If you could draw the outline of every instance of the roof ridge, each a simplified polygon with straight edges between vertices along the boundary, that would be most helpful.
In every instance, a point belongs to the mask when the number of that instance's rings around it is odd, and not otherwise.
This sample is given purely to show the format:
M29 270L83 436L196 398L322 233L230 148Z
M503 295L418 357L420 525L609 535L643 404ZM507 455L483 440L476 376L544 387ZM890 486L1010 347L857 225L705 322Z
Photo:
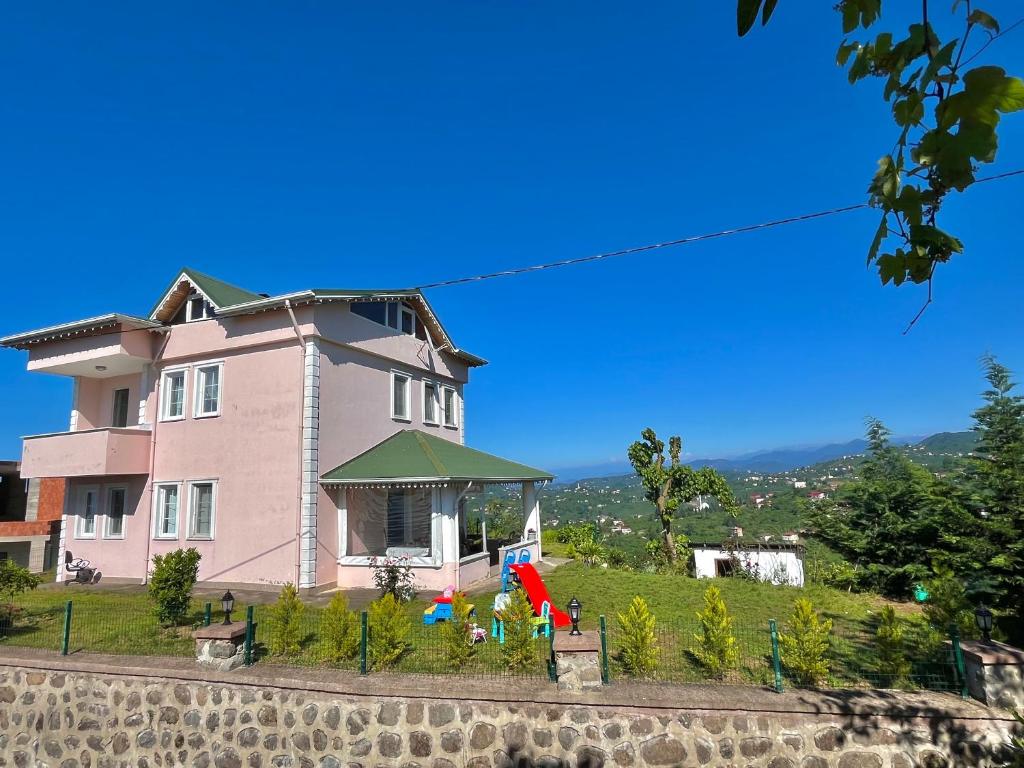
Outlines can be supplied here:
M447 469L437 456L427 441L427 435L420 430L414 429L409 431L411 431L428 459L440 475L447 475Z

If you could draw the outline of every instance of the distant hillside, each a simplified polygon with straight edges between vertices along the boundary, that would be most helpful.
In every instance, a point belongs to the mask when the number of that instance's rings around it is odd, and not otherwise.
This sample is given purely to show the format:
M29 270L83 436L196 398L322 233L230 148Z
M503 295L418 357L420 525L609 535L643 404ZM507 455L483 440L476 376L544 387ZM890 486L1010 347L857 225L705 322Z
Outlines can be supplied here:
M759 472L777 473L862 453L868 447L865 439L856 439L845 443L839 443L803 448L784 448L753 453L731 459L701 459L688 462L695 466L710 466L720 470L754 471ZM893 438L893 444L900 445L917 443L921 437L907 437Z
M940 453L950 453L967 454L975 449L977 442L977 434L971 430L962 432L942 432L923 439L918 445L925 450Z

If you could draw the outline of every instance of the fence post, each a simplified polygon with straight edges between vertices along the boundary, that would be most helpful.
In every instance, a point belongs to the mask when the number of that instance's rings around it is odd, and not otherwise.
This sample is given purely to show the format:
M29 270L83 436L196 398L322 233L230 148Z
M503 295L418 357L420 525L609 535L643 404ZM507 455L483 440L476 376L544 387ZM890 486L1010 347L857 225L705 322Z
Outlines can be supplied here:
M610 683L609 665L608 660L607 642L606 619L603 614L599 616L601 656L601 676L602 684L606 685Z
M254 640L255 629L254 620L254 605L248 605L246 612L246 626L244 638L243 660L244 666L251 666L253 662L252 655Z
M775 619L769 620L774 678L774 688L777 693L783 693L783 683L777 624Z
M68 600L65 605L63 629L61 649L61 655L68 656L72 621L72 601Z
M367 675L367 655L368 633L368 615L364 609L361 614L360 649L360 675Z
M949 629L951 644L953 652L957 681L960 687L960 692L962 699L967 700L969 696L965 666L961 647L958 627L954 624L951 624Z
M212 615L212 605L210 602L206 602L204 607L203 622L203 627L208 627L211 625Z
M557 667L554 648L555 632L556 630L553 618L549 617L548 626L549 648L548 668L549 678L551 682L557 682Z

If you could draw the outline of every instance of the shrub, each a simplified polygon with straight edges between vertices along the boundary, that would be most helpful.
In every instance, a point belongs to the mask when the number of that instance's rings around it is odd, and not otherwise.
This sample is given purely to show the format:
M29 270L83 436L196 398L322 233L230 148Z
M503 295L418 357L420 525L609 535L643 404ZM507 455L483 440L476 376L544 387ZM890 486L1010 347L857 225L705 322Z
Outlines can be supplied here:
M360 637L360 624L358 614L349 608L347 598L343 592L337 592L333 596L321 619L322 634L325 659L333 664L353 659L359 653Z
M197 579L201 554L194 548L176 550L153 557L153 569L149 577L148 593L155 604L155 611L158 621L165 626L180 625L188 615L190 608L192 591Z
M559 531L553 528L547 528L542 530L541 535L541 544L547 544L558 543L560 542L559 535Z
M736 667L739 660L739 650L732 630L733 620L728 614L727 608L718 587L712 585L707 588L704 594L704 612L696 612L701 631L693 636L697 644L694 653L701 665L712 675L718 677L723 676L725 671Z
M526 669L535 664L538 658L537 648L533 638L533 624L534 610L528 598L523 590L517 589L510 593L510 597L506 607L499 612L499 617L504 625L505 641L500 650L502 664L510 671L516 671Z
M815 611L809 599L803 598L794 601L794 611L784 633L780 633L779 639L782 651L782 661L799 684L813 686L828 676L829 669L827 655L829 650L832 622L829 618L823 621Z
M905 654L904 627L892 605L885 605L881 612L879 625L876 630L877 663L879 672L888 678L894 683L908 678L911 671L911 666Z
M460 593L455 593L452 598L451 610L452 616L450 620L442 624L440 630L441 634L442 654L443 663L449 671L457 671L467 662L474 652L469 613L470 608L465 596Z
M591 523L579 523L563 525L557 529L557 539L559 542L576 546L582 543L596 540L598 536L598 532L596 526Z
M270 637L269 648L271 654L283 656L296 654L300 651L303 637L301 624L305 608L299 599L297 590L293 584L289 583L282 588L277 601L271 609L269 621L270 629Z
M601 565L605 561L606 553L605 548L595 540L589 541L584 541L578 544L570 544L567 550L571 556L589 566Z
M394 665L406 651L408 647L408 637L411 630L411 622L402 604L393 593L389 592L369 605L368 616L369 627L368 654L371 669L380 670Z
M955 625L963 636L970 637L975 631L973 613L967 599L964 585L950 570L937 568L934 577L925 583L929 596L924 605L924 614L933 628L945 636L951 626Z
M1007 746L1009 759L1006 764L1011 768L1024 768L1024 734L1024 713L1014 710L1010 713L1018 723L1017 734L1010 736Z
M26 591L35 589L41 581L40 577L32 573L26 568L18 565L10 560L2 560L0 564L0 637L13 620L15 609L13 602L15 597Z
M617 618L622 634L620 655L620 660L626 672L636 677L653 678L659 662L660 652L654 630L656 621L645 600L639 596L635 596L625 614L618 614Z
M370 557L370 566L374 583L381 592L382 596L390 594L399 602L408 602L415 596L414 581L410 560L406 555L398 558L388 557L384 558Z

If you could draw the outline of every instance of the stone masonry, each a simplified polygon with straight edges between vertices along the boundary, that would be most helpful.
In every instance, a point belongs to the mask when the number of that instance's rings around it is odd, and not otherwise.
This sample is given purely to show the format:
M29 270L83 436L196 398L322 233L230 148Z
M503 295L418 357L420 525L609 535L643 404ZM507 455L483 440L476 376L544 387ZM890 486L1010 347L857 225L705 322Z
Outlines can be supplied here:
M1005 742L1005 719L947 722L930 718L856 725L837 715L653 709L631 706L520 703L343 695L225 682L213 683L109 673L0 666L0 765L21 768L170 768L356 768L363 766L406 768L510 768L527 766L597 768L660 768L670 766L747 766L751 768L908 768L990 764ZM468 696L473 693L475 681L450 677L439 687Z

